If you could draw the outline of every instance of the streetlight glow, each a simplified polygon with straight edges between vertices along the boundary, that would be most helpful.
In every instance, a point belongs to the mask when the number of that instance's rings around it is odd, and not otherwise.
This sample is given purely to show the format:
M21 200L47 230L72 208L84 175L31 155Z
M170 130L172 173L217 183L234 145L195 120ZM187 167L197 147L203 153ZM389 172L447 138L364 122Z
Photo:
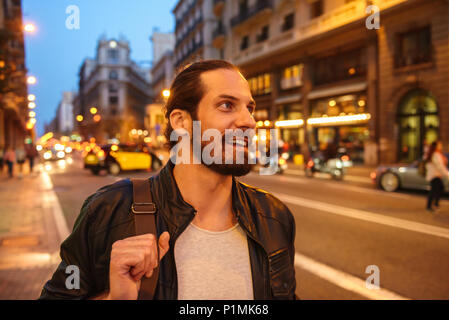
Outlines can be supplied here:
M101 116L99 115L95 115L93 118L93 119L95 122L99 122L101 120Z
M34 118L36 115L36 113L34 111L30 111L28 115L30 118Z
M78 122L82 122L83 120L83 116L82 115L78 115L77 114L76 119Z
M35 101L36 97L34 94L29 94L28 97L28 101Z
M37 80L35 76L28 76L27 79L27 83L32 85L35 84L36 84Z
M28 104L28 108L30 109L34 109L36 106L37 105L33 102L29 102Z
M165 98L169 98L170 96L170 90L166 89L162 91L162 96Z
M90 113L92 114L96 114L98 112L97 108L93 107L91 108L90 109Z
M36 31L36 27L35 25L31 23L28 23L24 25L24 31L30 33L32 33Z

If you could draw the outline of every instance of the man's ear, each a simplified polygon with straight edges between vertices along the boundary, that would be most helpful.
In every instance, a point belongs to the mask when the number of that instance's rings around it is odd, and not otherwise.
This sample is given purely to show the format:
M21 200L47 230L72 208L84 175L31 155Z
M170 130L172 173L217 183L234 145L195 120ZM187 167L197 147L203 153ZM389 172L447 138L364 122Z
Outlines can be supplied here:
M171 126L174 130L179 129L184 129L189 132L190 135L191 133L192 123L192 119L190 115L190 113L185 110L177 109L173 109L170 114L169 119Z

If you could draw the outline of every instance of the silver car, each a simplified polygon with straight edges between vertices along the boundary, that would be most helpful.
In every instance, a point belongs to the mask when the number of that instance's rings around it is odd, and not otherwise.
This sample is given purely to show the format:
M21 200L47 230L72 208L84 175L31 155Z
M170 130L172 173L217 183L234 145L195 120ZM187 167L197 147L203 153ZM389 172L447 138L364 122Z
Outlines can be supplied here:
M371 174L371 178L376 185L382 189L389 192L393 192L401 188L405 189L426 190L430 190L430 183L425 180L425 178L418 173L418 161L416 161L411 164L384 165L380 166L374 171ZM446 177L443 181L445 188L445 192L449 194L449 181Z

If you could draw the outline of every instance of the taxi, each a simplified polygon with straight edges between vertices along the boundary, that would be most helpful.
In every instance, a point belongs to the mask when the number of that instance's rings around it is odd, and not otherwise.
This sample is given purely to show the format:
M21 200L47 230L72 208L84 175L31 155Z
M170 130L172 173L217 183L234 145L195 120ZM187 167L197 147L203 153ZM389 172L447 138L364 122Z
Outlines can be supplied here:
M84 168L90 170L93 174L98 175L101 170L106 170L113 175L118 175L121 171L142 170L158 170L162 165L161 161L147 146L143 145L113 144L91 149L85 156L84 159Z

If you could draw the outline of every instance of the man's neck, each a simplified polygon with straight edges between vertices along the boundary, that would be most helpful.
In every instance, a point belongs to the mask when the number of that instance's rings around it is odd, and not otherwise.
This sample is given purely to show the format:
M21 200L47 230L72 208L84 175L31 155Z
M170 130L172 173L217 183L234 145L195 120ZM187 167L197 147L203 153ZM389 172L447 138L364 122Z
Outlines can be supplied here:
M228 229L234 225L236 221L232 211L232 176L225 176L215 172L203 165L199 164L179 164L174 167L173 172L174 177L183 198L187 202L197 210L197 214L193 222L197 226L210 231L222 231Z

